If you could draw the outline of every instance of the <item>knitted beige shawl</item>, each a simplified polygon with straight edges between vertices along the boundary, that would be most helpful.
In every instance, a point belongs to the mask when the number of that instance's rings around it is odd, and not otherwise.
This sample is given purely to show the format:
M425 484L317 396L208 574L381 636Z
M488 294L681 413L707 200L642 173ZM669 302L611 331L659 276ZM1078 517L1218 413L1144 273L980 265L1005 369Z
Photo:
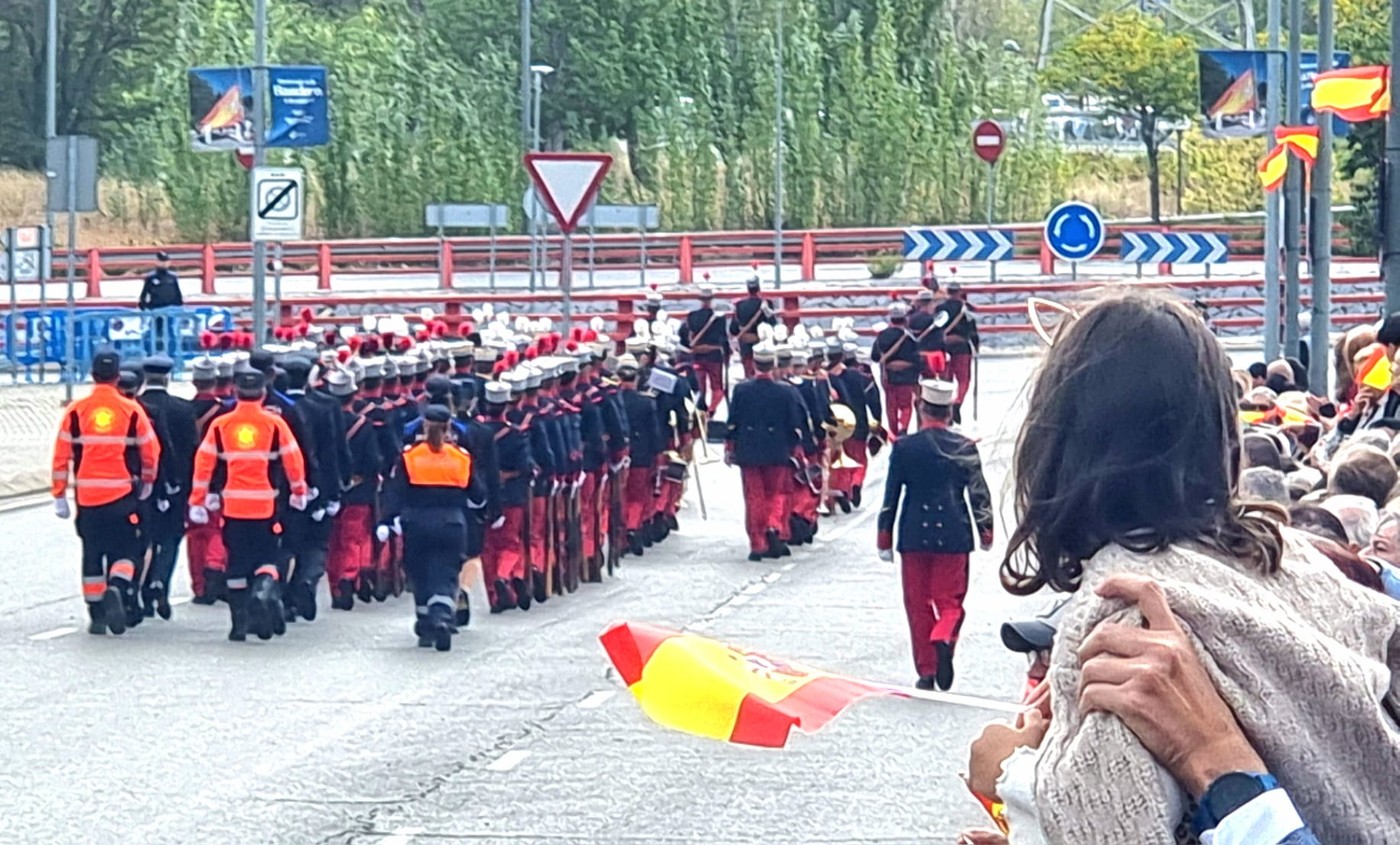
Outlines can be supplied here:
M1307 824L1328 845L1381 845L1400 841L1400 603L1347 581L1294 532L1288 530L1283 571L1272 577L1256 574L1199 547L1180 545L1156 554L1133 553L1114 545L1086 562L1084 582L1064 613L1052 657L1052 718L1036 771L1038 812L1048 841L1065 845L1172 845L1180 818L1171 818L1170 802L1156 762L1117 718L1098 713L1082 718L1077 705L1080 645L1101 620L1141 623L1140 614L1094 595L1093 587L1110 573L1128 572L1148 575L1163 585L1171 607L1193 639L1216 686L1269 769L1286 788Z

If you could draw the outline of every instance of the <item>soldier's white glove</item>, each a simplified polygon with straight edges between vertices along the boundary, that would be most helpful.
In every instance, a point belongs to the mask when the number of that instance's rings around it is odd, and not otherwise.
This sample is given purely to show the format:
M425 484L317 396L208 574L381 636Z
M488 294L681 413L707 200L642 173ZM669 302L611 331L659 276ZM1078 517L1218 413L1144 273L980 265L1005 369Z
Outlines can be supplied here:
M387 542L390 536L390 526L383 524L379 524L375 530L375 536L378 541L382 543Z
M163 513L167 512L170 507L170 500L163 498L161 498L156 500L156 508L158 512Z
M312 501L316 500L320 494L318 488L314 487L309 487L307 495L307 500Z
M552 481L551 488L551 496L557 496L562 489L562 485L560 481L556 479L557 480Z
M66 497L55 497L53 501L54 512L57 517L65 520L71 517L70 507Z
M138 495L139 501L145 501L149 499L153 493L154 489L153 483L147 482L143 482Z
M291 508L298 511L304 511L308 503L308 496L294 494L289 497L288 502Z
M333 517L337 516L340 511L342 506L340 500L333 500L327 503L325 511L328 516Z
M165 491L167 496L175 496L181 491L181 487L177 484L172 484L167 482L165 485Z
M491 525L491 529L499 529L503 527L505 523L505 519L504 514L495 520Z
M190 523L197 525L206 525L209 521L209 512L204 506L190 506L188 516Z
M319 508L311 512L310 517L313 521L319 523L326 517L327 511L325 508Z
M399 517L394 517L392 524L392 530L394 534L402 536L403 532L401 521Z
M892 549L879 550L878 555L880 560L887 563L892 563L894 560L894 553Z
M222 504L220 495L216 493L211 493L206 496L206 503L205 508L210 512L216 512L220 510Z

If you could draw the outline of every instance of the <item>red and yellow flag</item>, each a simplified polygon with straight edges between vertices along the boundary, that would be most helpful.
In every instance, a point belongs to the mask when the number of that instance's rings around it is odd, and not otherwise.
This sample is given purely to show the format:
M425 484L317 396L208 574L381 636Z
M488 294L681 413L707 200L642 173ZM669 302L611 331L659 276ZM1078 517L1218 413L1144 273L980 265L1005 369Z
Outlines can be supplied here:
M1207 109L1207 117L1212 120L1220 117L1245 115L1258 109L1258 98L1255 82L1255 78L1252 69L1245 72L1221 94L1219 98Z
M1387 391L1392 383L1392 369L1390 360L1384 347L1378 345L1358 369L1358 379L1361 384L1379 391Z
M1349 122L1360 122L1375 119L1384 115L1389 103L1389 68L1377 65L1335 69L1315 74L1311 101L1314 111L1332 113Z
M1276 141L1302 159L1308 167L1312 167L1316 161L1320 143L1320 129L1316 126L1280 126L1275 128L1275 137Z
M1273 147L1258 163L1257 172L1263 188L1267 192L1276 191L1282 184L1287 172L1288 160L1287 147L1281 145Z
M226 129L239 126L243 123L245 116L239 87L235 85L228 89L211 108L207 114L200 120L197 129L201 133L213 130Z
M615 667L646 715L659 724L683 732L734 743L775 748L784 747L793 727L810 734L822 728L852 703L873 695L902 695L902 691L785 662L699 636L642 624L624 622L610 626L599 638Z

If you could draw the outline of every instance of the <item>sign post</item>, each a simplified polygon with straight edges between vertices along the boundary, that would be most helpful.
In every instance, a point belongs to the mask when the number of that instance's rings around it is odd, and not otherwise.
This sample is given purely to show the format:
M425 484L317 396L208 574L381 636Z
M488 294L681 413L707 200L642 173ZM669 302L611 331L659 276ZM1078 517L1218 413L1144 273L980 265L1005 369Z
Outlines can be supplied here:
M564 331L569 331L572 318L572 274L573 252L572 234L597 194L613 160L611 155L596 153L527 153L524 158L524 163L539 197L546 205L563 235L560 277Z
M986 222L989 227L993 226L995 205L995 187L996 165L1005 148L1006 142L1005 133L999 124L990 120L982 120L973 128L973 150L988 166L988 175L986 195ZM996 268L994 263L990 266L991 280L996 282Z

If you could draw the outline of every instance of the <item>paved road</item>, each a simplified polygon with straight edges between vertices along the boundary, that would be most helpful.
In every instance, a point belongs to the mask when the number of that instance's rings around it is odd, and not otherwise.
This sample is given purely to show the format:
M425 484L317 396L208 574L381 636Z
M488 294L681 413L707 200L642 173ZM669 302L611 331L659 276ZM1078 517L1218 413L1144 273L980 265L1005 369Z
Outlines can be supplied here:
M44 508L11 510L0 521L0 663L7 667L0 705L9 725L0 760L0 843L337 843L341 845L573 842L949 842L958 827L982 816L957 779L970 738L991 713L974 707L906 700L865 701L816 736L797 736L785 751L741 748L664 731L647 721L610 671L595 637L610 621L629 619L687 628L832 670L898 683L913 680L895 570L872 555L876 503L825 524L817 542L784 561L746 563L736 472L715 462L703 470L710 520L702 522L693 503L682 515L682 531L641 559L628 559L616 578L528 612L477 618L448 655L414 649L409 605L400 600L300 623L282 640L236 645L225 642L226 610L180 604L173 623L149 622L119 639L82 634L74 535ZM999 646L995 630L1003 619L1045 603L1009 599L996 584L993 555L978 555L955 692L1007 702L1019 692L1022 664ZM999 503L1016 414L1010 410L1029 366L1023 361L988 361L979 427ZM881 460L869 486L877 500L885 468Z

